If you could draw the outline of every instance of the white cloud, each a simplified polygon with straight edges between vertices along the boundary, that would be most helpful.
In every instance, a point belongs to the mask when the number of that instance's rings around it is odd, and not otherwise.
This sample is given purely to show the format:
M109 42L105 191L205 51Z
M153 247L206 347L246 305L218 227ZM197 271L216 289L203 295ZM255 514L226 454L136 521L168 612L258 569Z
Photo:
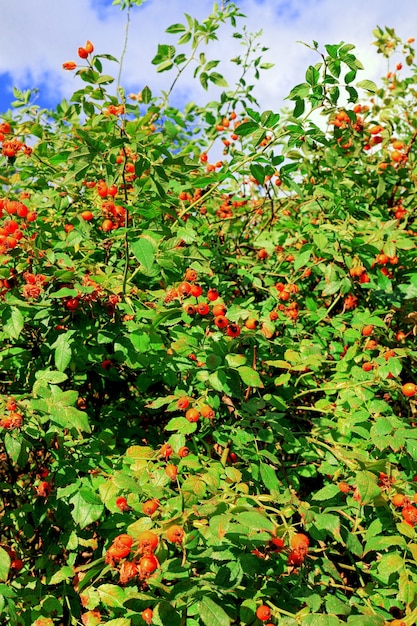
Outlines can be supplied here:
M394 27L401 37L417 36L417 0L402 0L396 11L391 0L357 0L242 0L238 4L249 19L238 23L245 23L249 32L264 31L260 43L269 48L264 60L276 63L274 69L264 73L255 91L262 108L280 109L283 105L283 99L297 82L303 81L306 67L319 61L319 57L296 41L301 40L309 43L316 39L322 48L325 43L338 43L342 40L356 45L358 55L367 69L359 78L369 77L374 79L386 72L386 63L371 46L372 31L377 25ZM9 72L18 87L36 86L43 83L48 85L49 95L57 100L69 96L81 83L70 74L62 70L62 62L77 59L77 48L89 38L93 41L97 52L107 52L119 58L123 45L126 14L108 0L107 6L84 0L13 0L2 7L0 25L0 73ZM212 11L212 0L202 0L192 3L181 0L147 0L141 8L133 10L128 45L122 80L131 89L140 90L147 83L155 93L168 87L174 74L163 73L158 75L151 64L158 42L175 43L175 37L164 33L165 28L174 22L184 22L184 11L201 20ZM237 40L231 37L232 30L227 28L222 31L218 42L212 43L208 55L225 60L242 52ZM202 92L189 72L179 86L177 93L203 102ZM225 73L233 78L237 75L237 67L225 64ZM117 65L109 70L116 76Z

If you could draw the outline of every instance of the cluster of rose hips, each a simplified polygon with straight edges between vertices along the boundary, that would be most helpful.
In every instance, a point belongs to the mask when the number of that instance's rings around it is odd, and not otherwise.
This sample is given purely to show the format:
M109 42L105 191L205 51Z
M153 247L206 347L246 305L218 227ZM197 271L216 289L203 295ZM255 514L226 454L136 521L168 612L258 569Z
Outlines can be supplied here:
M103 110L103 114L108 116L112 115L117 116L123 115L125 112L125 107L123 104L115 105L111 104Z
M43 274L34 274L30 272L24 272L23 277L25 281L24 285L22 287L22 293L23 297L27 300L37 300L43 291L45 286L48 282L48 278Z
M2 122L0 125L0 143L2 143L2 155L10 159L14 159L17 155L19 151L21 151L28 156L30 156L32 152L32 148L26 145L15 137L8 138L12 131L10 124L7 122Z
M0 419L0 428L11 430L21 427L23 422L23 415L17 411L17 404L14 398L9 398L6 403L5 408L6 413Z
M0 254L5 254L10 250L15 248L24 237L24 233L27 229L29 224L35 222L37 218L37 213L30 210L24 203L19 200L11 200L7 198L0 198L0 218L4 218L0 226ZM30 238L34 238L35 234L32 234Z
M107 296L101 285L95 281L86 272L82 279L82 286L91 288L83 294L79 289L77 295L65 297L62 301L65 308L69 311L74 311L79 308L80 304L103 303L108 314L110 315L114 315L117 305L122 298L116 294L111 294ZM63 287L74 288L70 283L65 285L60 285Z
M287 564L291 567L295 567L301 565L304 561L308 553L309 543L309 539L304 533L297 533L290 538L290 546L287 550ZM277 553L286 550L284 540L278 537L273 536L268 542L266 548L266 552L263 552L258 549L253 550L252 553L259 558L266 559L267 554L272 552Z
M190 408L190 400L187 396L183 396L177 400L176 406L180 410L185 411L185 418L191 423L199 421L200 417L212 420L215 416L215 412L213 408L209 405L204 403L198 403L194 406Z
M309 543L309 539L305 534L297 533L290 538L290 549L287 556L287 563L292 568L301 565L304 561L308 553ZM263 622L268 622L272 616L272 612L269 606L264 603L256 608L256 617ZM274 537L269 542L268 547L270 551L279 552L283 551L285 549L285 545L282 539ZM257 550L253 550L254 553L261 558L265 558L265 555ZM272 624L266 624L266 626L272 626Z
M417 507L414 505L417 504L417 492L413 495L412 499L403 494L397 493L392 498L392 502L395 507L402 509L401 513L405 523L413 527L417 526Z
M96 188L98 196L104 201L101 204L101 212L104 219L101 225L101 230L104 232L108 232L118 228L124 226L126 221L126 210L123 206L115 204L114 199L118 192L118 187L114 184L109 185L103 180L97 181L84 181L85 186L88 188ZM80 215L83 220L88 221L93 220L94 216L91 210L84 210Z
M395 508L402 508L402 515L404 522L413 527L417 526L417 507L414 505L417 504L417 493L415 493L409 497L401 493L397 493L392 496L391 501ZM344 481L340 481L337 485L341 493L346 494L352 493L354 499L360 502L361 498L358 489ZM395 482L395 478L389 476L383 472L380 472L377 484L383 491L389 490Z
M159 545L159 538L157 534L149 529L139 534L135 541L131 535L123 533L115 537L105 554L105 563L118 570L120 583L125 584L131 580L136 578L144 582L160 567L159 560L155 554ZM174 544L181 545L185 536L184 528L176 524L172 524L166 529L164 536L167 541ZM132 552L134 554L129 558Z
M285 316L294 321L298 319L299 313L299 306L296 301L287 302L294 296L298 293L299 289L297 285L292 283L287 283L279 282L274 285L278 292L278 298L281 302L278 306L278 310L282 312ZM278 317L278 313L275 310L270 313L270 318L273 322ZM283 303L288 302L288 304Z
M226 335L233 338L239 336L241 332L241 328L238 324L231 321L226 317L227 309L226 305L222 303L211 304L218 300L219 294L216 288L209 288L206 294L207 299L203 301L197 299L203 294L203 288L196 282L198 278L196 271L188 267L185 273L184 280L176 287L168 290L165 297L164 302L168 303L176 299L193 298L193 300L188 300L183 301L183 309L186 314L191 317L195 315L205 318L211 313L213 317L213 323L219 329L224 330Z
M224 153L226 154L231 144L240 138L235 132L236 128L244 121L249 121L245 119L241 121L237 120L237 116L236 112L232 111L228 117L223 117L221 121L216 125L216 131L220 133L229 133L230 139L229 139L224 136L222 138L222 142L225 147Z
M168 462L174 451L172 447L169 443L163 443L159 451L159 455ZM175 481L177 479L178 471L178 466L172 463L168 463L165 467L165 472L171 481ZM189 454L189 450L185 445L178 450L178 457L183 458Z
M407 214L407 213L406 209L402 206L402 197L398 199L397 204L392 207L392 211L394 212L394 217L399 220L403 219Z
M384 137L380 134L385 130L382 125L376 124L366 127L364 119L359 113L368 113L370 108L366 105L356 104L350 115L346 110L340 110L330 122L334 127L343 131L352 130L358 133L363 133L363 150L370 151L373 147L383 143ZM395 138L390 138L390 149L388 152L390 163L384 161L379 164L379 168L382 170L387 168L389 164L396 166L407 161L408 157L408 152L406 144L402 141ZM348 149L352 147L353 143L352 136L345 140L345 134L337 137L337 141L343 149Z
M249 200L243 197L239 200L233 199L233 195L229 194L223 195L221 203L216 210L215 215L221 219L230 219L234 217L234 212L233 210L248 204ZM178 196L178 198L181 202L193 204L202 198L204 198L203 189L197 188L193 194L185 191L181 191ZM207 214L207 206L200 206L200 214L204 215ZM218 162L214 167L220 167L223 162ZM188 214L183 215L183 219L188 219Z
M89 55L93 53L94 47L91 41L87 40L85 46L78 48L78 54L79 58L84 59L88 59ZM63 69L70 71L76 69L77 65L76 61L69 61L64 63L63 64Z

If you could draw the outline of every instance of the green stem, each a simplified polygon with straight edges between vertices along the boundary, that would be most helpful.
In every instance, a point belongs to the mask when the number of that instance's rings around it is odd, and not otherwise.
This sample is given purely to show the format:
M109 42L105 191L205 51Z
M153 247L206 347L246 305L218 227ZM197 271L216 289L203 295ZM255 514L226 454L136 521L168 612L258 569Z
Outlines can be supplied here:
M120 88L121 78L124 59L126 54L129 34L130 20L130 11L131 7L129 3L127 10L127 15L125 29L125 36L124 41L123 48L120 59L119 69L116 86L117 92L118 93Z

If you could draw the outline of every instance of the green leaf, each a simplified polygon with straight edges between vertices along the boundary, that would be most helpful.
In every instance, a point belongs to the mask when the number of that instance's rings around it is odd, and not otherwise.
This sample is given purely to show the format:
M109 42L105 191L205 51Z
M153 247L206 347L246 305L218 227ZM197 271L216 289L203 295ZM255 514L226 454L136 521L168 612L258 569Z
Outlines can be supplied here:
M176 417L171 419L168 423L165 428L168 431L175 431L182 434L186 435L195 432L197 425L196 423L189 422L186 418L182 417Z
M59 372L63 372L67 368L71 361L72 355L71 345L68 340L68 335L72 334L72 330L70 332L59 335L58 338L54 344L55 348L54 358L55 366Z
M237 369L238 373L239 373L240 377L245 384L251 387L263 388L264 386L257 371L248 366L242 366Z
M79 290L74 288L64 287L50 295L51 298L60 298L71 297L69 298L77 297L79 294Z
M326 610L329 614L341 615L345 616L350 615L352 609L347 602L343 601L336 597L328 596L325 602Z
M349 616L346 623L350 626L383 626L386 622L382 616L372 615L367 615L363 614L361 615Z
M7 580L11 562L10 556L4 548L0 547L0 581L5 581Z
M171 34L181 33L185 31L186 31L186 27L183 25L179 23L176 23L171 25L164 31Z
M209 596L205 595L198 603L199 612L199 617L205 626L230 626L232 620L223 609L220 605L215 603Z
M304 267L309 261L312 253L311 249L305 249L307 250L302 250L299 255L295 258L293 266L294 266L294 270L296 271L302 267Z
M326 531L326 533L332 535L339 540L340 536L340 519L338 516L327 513L322 513L314 516L314 520L313 524L316 529L320 531Z
M350 533L348 533L346 541L346 546L348 550L358 557L362 559L364 552L362 545L359 540L356 534Z
M403 557L398 553L390 551L390 553L380 556L377 567L379 575L384 577L385 580L388 580L391 574L401 571L405 566Z
M280 487L280 482L279 482L274 468L266 463L260 462L260 466L259 464L261 478L264 484L267 489L272 490L279 491Z
M250 171L253 177L257 180L260 185L263 185L264 183L265 176L266 172L264 167L258 164L254 163L253 162L250 166Z
M245 511L237 514L236 518L239 523L252 529L259 531L263 530L269 532L275 531L275 524L269 519L257 511L253 510L251 511Z
M303 619L303 625L308 626L339 626L344 623L340 621L338 617L332 615L314 614L306 615Z
M259 124L250 121L248 122L244 122L237 127L233 132L239 136L247 136L253 133L259 129Z
M206 491L206 485L203 480L194 475L189 475L184 481L181 486L181 490L183 495L184 501L186 506L192 506L197 503L204 498Z
M81 529L85 528L94 522L99 520L104 511L104 507L98 495L90 491L88 501L84 498L81 492L77 492L70 500L70 502L73 506L71 513L75 523L79 525Z
M42 370L35 373L35 379L40 383L47 383L56 385L68 379L68 376L64 373L59 371L47 370Z
M143 104L149 104L152 98L152 93L149 87L147 86L145 86L142 90L141 95Z
M239 354L230 353L226 355L225 360L228 365L232 368L238 368L238 367L243 365L247 362L247 358L245 355Z
M46 398L39 400L32 400L32 407L40 413L46 415L54 422L64 428L77 429L86 432L90 432L90 428L87 414L70 405L76 401L78 394L74 391L61 392L59 389L52 395Z
M313 86L316 85L319 79L320 75L319 71L313 66L309 66L306 73L306 79L307 83Z
M228 84L227 82L222 75L216 72L213 72L208 75L208 80L217 86L228 88Z
M153 611L152 625L159 626L181 626L181 617L179 614L169 602L163 600L157 604Z
M117 585L107 584L103 584L97 588L98 595L99 593L100 600L105 606L117 608L122 608L125 600L125 590Z
M375 475L368 471L364 471L356 473L356 480L355 482L360 496L361 502L364 505L370 504L371 502L381 494L381 490L377 483Z
M7 336L13 339L17 339L22 331L24 324L24 319L22 314L18 308L12 306L5 309L2 314L2 320L3 330Z
M14 435L10 433L6 432L4 442L5 449L8 455L14 463L18 463L19 458L22 448L22 440Z
M296 118L300 117L304 112L305 110L305 102L303 99L299 98L295 98L295 104L294 108L293 115Z
M356 87L363 89L369 92L374 94L378 91L378 87L377 86L373 81L366 79L356 83Z
M340 495L340 491L337 485L329 484L324 487L314 494L313 493L312 500L322 501L329 500L335 497Z
M154 245L147 239L143 237L139 237L136 241L131 243L131 248L134 255L144 268L148 271L152 268L155 260L155 252Z
M134 445L128 448L125 453L127 458L134 460L147 460L151 459L155 457L155 451L151 447Z
M380 551L391 547L392 546L398 546L405 549L407 544L404 538L400 535L394 535L396 536L389 535L391 536L378 536L370 538L366 543L364 550L364 554L371 551Z

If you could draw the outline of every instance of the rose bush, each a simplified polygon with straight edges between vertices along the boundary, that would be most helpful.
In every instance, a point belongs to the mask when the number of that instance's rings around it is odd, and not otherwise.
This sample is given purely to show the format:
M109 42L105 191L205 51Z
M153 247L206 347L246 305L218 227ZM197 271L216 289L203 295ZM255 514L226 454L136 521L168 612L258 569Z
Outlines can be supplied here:
M288 96L292 109L282 113L258 110L254 86L265 65L256 37L235 33L248 54L233 60L243 70L234 88L226 84L217 59L208 60L203 47L216 39L223 24L243 19L238 7L229 2L200 22L186 15L186 23L170 26L168 33L179 37L176 45L160 44L153 62L158 72L174 70L173 82L160 97L146 87L129 97L102 68L117 60L97 51L90 40L78 50L79 61L63 61L64 70L76 72L80 88L52 111L39 110L26 94L16 93L15 109L3 114L0 129L2 156L0 245L1 261L1 468L0 611L5 623L16 625L83 624L198 626L277 624L281 626L414 624L417 618L417 474L415 307L417 295L415 192L417 117L413 109L415 74L413 40L403 43L392 29L374 31L379 52L387 57L403 55L408 74L397 64L378 85L356 77L362 66L350 44L326 45L304 77ZM203 107L192 103L179 110L171 104L171 91L185 68L191 65L202 86L217 85L220 96ZM123 0L127 12L135 2Z

